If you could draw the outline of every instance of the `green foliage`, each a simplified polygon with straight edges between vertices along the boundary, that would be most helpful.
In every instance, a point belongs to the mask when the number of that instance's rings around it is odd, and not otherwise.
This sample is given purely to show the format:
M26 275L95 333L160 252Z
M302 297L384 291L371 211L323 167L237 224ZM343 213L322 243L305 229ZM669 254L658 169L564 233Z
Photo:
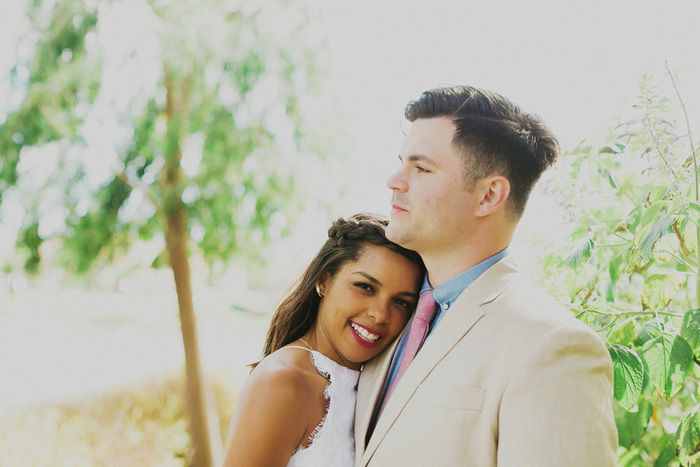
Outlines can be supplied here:
M692 456L700 452L700 405L697 405L689 411L685 413L681 419L676 436L679 449L679 455L680 459L683 464L688 464Z
M17 87L24 90L25 96L19 108L9 114L0 128L0 202L4 190L18 180L17 168L22 150L26 147L38 146L53 141L64 139L76 142L81 140L78 130L82 120L80 106L92 104L99 88L100 59L87 53L85 39L87 34L95 28L97 21L97 11L88 9L82 1L71 0L58 3L54 6L50 21L40 21L39 7L32 16L34 27L41 37L36 46L36 52L30 59L19 59L12 71L12 78ZM26 81L19 78L28 74Z
M24 216L18 243L27 258L26 270L38 273L44 243L57 238L61 246L59 258L67 269L80 275L123 254L135 239L162 240L169 212L186 211L186 235L209 264L233 259L261 262L264 244L287 233L296 211L303 206L304 182L301 169L327 151L326 143L313 133L307 102L318 85L320 53L304 11L284 0L261 3L223 4L215 0L176 3L153 0L135 2L128 14L145 18L129 27L140 39L119 49L102 39L122 28L118 15L122 2L71 0L59 2L34 2L28 11L33 31L21 39L34 53L18 59L12 74L16 106L0 110L0 199L21 199ZM151 257L147 262L159 265L163 262ZM130 36L126 33L116 41L126 41Z
M679 391L683 385L687 374L692 364L692 350L683 337L665 334L646 341L641 350L641 356L644 363L644 369L652 382L662 396L669 398Z
M637 354L628 348L621 345L612 344L609 349L613 363L614 379L615 384L614 391L614 396L621 406L628 410L634 407L641 392L644 372L642 362Z
M680 331L680 335L688 342L692 349L695 360L700 356L700 309L693 309L684 314Z
M597 330L607 343L613 363L615 412L620 444L618 465L689 465L695 461L700 447L697 394L699 385L698 360L700 353L700 318L698 280L698 245L700 210L698 199L698 175L693 143L687 128L677 128L677 112L680 107L658 93L652 79L646 76L640 83L640 95L635 107L640 116L618 126L610 144L595 145L584 142L561 158L558 181L567 211L574 220L569 247L544 259L546 269L579 317Z

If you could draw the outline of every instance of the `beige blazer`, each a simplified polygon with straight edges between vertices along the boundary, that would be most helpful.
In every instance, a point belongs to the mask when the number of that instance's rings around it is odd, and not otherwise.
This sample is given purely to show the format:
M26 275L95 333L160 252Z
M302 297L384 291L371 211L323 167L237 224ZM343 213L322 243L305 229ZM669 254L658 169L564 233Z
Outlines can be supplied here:
M364 442L373 407L398 341L377 358L365 364L359 381L355 423L356 467L373 466L568 466L602 467L615 465L617 434L612 411L612 368L609 354L601 340L592 330L547 296L519 273L513 260L507 257L490 268L465 290L446 313L394 390L366 447Z

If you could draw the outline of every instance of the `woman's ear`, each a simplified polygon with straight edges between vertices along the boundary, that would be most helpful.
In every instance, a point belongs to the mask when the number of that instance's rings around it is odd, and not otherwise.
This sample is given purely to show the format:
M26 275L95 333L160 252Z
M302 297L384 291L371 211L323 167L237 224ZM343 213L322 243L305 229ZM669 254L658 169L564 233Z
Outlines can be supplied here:
M499 175L493 175L477 181L477 185L475 190L481 197L475 214L479 217L485 217L505 207L506 202L510 194L510 182L505 176Z
M320 291L320 296L325 296L328 289L330 285L331 277L329 273L325 272L321 277L321 278L318 284L319 286L318 290Z

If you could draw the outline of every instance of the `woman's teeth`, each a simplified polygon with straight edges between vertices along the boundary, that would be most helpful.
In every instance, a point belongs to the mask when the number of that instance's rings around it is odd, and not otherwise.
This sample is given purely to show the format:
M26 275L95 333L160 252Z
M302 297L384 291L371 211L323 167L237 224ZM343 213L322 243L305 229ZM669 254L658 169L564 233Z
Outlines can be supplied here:
M350 324L357 334L361 336L364 339L370 342L376 342L380 337L381 336L371 333L364 328L359 326L354 323L351 322Z

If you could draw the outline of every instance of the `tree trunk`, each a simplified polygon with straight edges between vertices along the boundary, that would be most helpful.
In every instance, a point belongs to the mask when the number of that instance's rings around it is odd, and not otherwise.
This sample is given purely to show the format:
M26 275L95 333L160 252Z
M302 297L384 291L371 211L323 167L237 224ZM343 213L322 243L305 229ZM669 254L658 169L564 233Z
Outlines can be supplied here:
M187 407L190 419L189 427L194 453L191 465L195 467L210 467L214 465L211 446L211 436L208 424L203 381L200 360L195 316L192 294L190 268L187 253L187 238L185 220L185 213L181 208L167 213L166 245L169 255L169 260L174 276L178 300L182 335L185 350Z
M212 467L215 463L220 464L222 455L221 440L218 417L212 403L207 404L207 396L201 368L191 282L191 275L187 247L188 235L185 210L182 200L182 190L183 172L180 164L182 156L181 145L181 133L187 119L186 108L189 92L189 83L187 78L178 80L168 67L164 65L164 82L167 90L165 112L167 119L167 132L166 163L163 169L161 182L165 192L164 209L167 223L165 239L176 287L185 355L187 407L190 419L189 428L194 453L191 464L194 467ZM212 411L214 416L207 417Z

